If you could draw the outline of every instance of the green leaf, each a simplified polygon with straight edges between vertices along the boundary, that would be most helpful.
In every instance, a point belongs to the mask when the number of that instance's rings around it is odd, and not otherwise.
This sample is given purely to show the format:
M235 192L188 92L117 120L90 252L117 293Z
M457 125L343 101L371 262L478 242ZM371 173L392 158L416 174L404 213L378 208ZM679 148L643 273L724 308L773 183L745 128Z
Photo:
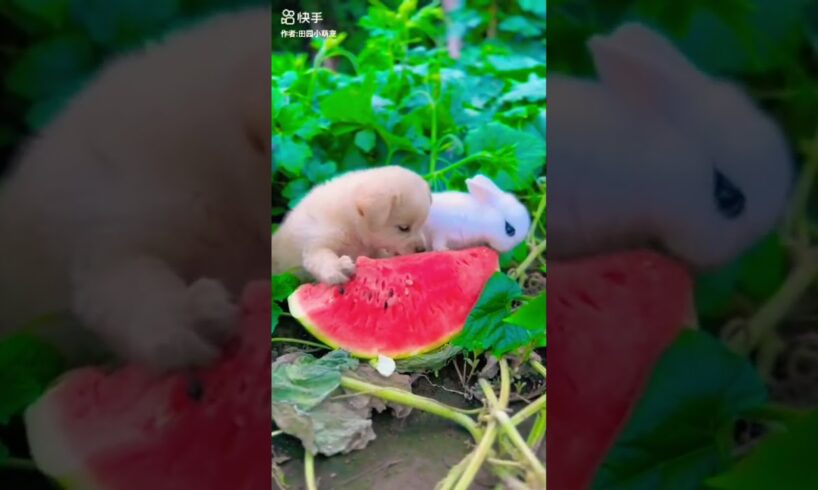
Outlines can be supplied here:
M758 302L763 302L778 290L786 278L788 267L787 251L780 235L774 233L769 235L760 241L741 257L738 278L738 288L752 300Z
M291 273L282 273L284 274L273 275L271 279L271 297L272 301L281 301L286 299L301 285L301 280L295 275Z
M10 92L30 100L52 99L58 97L68 97L90 73L96 64L93 46L83 36L67 35L46 40L27 48L11 68L6 77L6 85Z
M513 264L522 262L527 256L529 252L529 248L526 242L524 241L511 250L500 254L500 268L504 270L508 268Z
M538 36L543 30L539 25L529 20L522 16L510 16L501 22L498 27L502 31L516 33L528 37Z
M465 139L466 150L469 155L485 151L496 156L497 163L488 162L486 168L480 169L499 186L505 190L521 190L527 188L541 172L545 164L546 147L543 139L530 133L518 130L497 122L492 122L470 131Z
M119 0L112 2L105 0L71 0L71 17L94 42L108 48L122 49L138 45L148 38L158 35L169 28L179 9L179 0L168 0L149 2L138 0Z
M355 123L363 125L370 125L376 123L375 114L372 105L373 89L367 84L356 86L351 86L334 92L320 101L319 106L324 117L333 122L342 122Z
M0 425L8 422L10 418L20 412L39 397L55 377L62 373L65 367L64 360L58 351L51 345L28 333L17 333L0 340Z
M703 331L688 330L683 332L657 362L652 376L626 424L601 466L592 488L610 490L672 488L676 490L700 490L705 479L721 471L728 463L734 423L743 414L762 405L766 399L765 387L752 365L745 359L731 352L721 343Z
M14 6L29 15L40 20L50 28L55 30L61 26L67 19L69 0L13 0Z
M518 284L502 272L495 272L487 283L477 303L468 317L464 328L458 336L453 339L452 344L476 353L490 351L497 356L539 341L540 330L544 327L541 322L538 328L531 329L503 321L508 315L512 300L517 299L521 296L522 292Z
M10 456L10 452L8 448L1 442L0 443L0 467L2 467L4 460L5 460Z
M747 456L725 472L706 481L710 488L729 490L798 490L810 488L818 488L818 465L815 464L814 455L818 453L818 411L814 410L802 419L794 423L784 431L769 435Z
M304 174L312 183L316 184L321 183L333 177L337 172L337 164L333 161L320 161L316 158L314 158L308 162L304 169Z
M546 79L539 77L536 74L530 73L527 82L515 83L512 89L500 98L500 103L513 103L525 100L531 102L535 102L546 99Z
M736 285L740 268L738 262L733 262L716 270L700 274L695 279L694 296L697 312L703 318L720 318L728 312L733 303Z
M546 292L541 293L521 306L511 315L505 318L504 322L524 329L528 331L531 338L536 340L537 346L545 346L546 324Z
M544 19L546 16L546 2L539 0L518 0L517 4L518 3L522 10L536 15Z
M289 182L282 191L282 195L288 199L288 205L291 209L295 207L301 199L310 189L310 184L305 178L299 178Z
M503 72L523 71L536 69L537 68L545 68L545 63L528 56L515 54L510 54L506 55L492 55L488 56L488 61L493 68L498 71Z
M294 362L274 362L271 367L272 403L285 403L293 406L300 410L308 410L318 405L333 391L340 386L341 372L358 367L358 361L342 350L334 350L319 358L309 355L300 356Z
M366 153L370 152L374 148L375 144L375 135L372 130L366 129L367 130L362 130L356 133L354 140L356 146Z
M274 135L272 138L273 156L272 160L273 172L275 174L279 166L291 174L297 174L301 172L305 164L312 156L312 151L306 143L299 141L287 136Z
M444 367L454 357L463 350L459 347L448 343L432 351L422 354L406 358L396 360L396 370L401 373L414 372L422 372L435 371Z
M271 335L274 334L280 318L283 312L282 308L274 301L271 305Z

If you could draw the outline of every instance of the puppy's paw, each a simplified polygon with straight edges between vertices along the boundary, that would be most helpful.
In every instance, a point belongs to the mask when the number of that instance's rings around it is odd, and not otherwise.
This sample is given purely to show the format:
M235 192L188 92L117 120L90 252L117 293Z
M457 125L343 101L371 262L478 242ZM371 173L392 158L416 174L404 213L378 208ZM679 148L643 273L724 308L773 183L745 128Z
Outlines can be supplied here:
M207 339L218 344L223 343L234 334L239 314L239 308L233 304L225 287L218 281L207 278L201 278L189 286L187 292L188 305L193 328Z
M356 266L354 260L346 255L342 255L339 259L338 263L341 270L344 273L350 278L354 274L356 270Z
M180 325L174 321L157 319L154 330L140 338L134 338L135 344L128 347L128 357L158 372L168 372L184 368L208 366L217 361L221 354L221 350L218 345L208 340L189 325Z
M342 256L335 261L326 263L316 275L316 279L323 283L332 285L345 283L355 274L355 265L351 258L347 256Z

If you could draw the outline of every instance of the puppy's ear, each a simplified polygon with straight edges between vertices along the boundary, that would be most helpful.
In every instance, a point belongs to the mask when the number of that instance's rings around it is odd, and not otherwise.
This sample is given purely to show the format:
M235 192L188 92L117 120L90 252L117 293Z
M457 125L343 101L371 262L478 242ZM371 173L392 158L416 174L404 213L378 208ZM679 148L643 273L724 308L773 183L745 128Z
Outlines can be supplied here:
M368 191L368 192L362 191L355 200L356 210L359 216L368 224L370 228L377 228L383 226L387 221L393 209L397 203L398 195L393 193Z

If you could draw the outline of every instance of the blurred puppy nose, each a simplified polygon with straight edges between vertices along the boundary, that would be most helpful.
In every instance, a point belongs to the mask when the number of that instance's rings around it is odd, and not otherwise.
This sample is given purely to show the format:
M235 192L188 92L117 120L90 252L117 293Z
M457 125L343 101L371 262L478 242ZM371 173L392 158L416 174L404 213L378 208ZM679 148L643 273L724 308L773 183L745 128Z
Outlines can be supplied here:
M426 251L425 247L422 245L420 245L415 247L415 252L417 253L421 253Z

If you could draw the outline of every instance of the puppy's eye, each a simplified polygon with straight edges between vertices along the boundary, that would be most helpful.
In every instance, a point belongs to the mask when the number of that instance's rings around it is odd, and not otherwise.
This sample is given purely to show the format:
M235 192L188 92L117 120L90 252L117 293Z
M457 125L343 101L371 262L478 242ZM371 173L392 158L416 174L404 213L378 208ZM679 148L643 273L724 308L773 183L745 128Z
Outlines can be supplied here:
M729 219L733 219L741 215L744 211L746 200L744 193L719 170L714 170L714 183L713 194L718 211L725 217Z
M399 230L400 231L404 233L408 233L411 229L411 226L405 225L398 225L397 227Z
M505 224L505 232L507 236L512 237L515 235L516 231L515 229L511 224L506 221Z

